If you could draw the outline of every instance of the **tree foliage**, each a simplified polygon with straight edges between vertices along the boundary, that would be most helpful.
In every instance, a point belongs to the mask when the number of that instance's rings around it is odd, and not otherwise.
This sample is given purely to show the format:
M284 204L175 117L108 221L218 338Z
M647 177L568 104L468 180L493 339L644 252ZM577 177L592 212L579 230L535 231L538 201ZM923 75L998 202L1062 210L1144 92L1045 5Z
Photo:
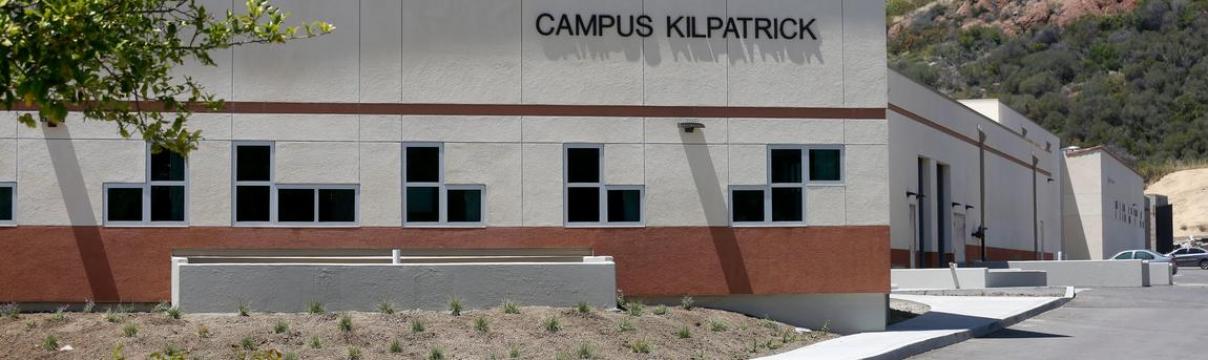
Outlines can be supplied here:
M1208 0L1147 0L1130 14L1083 18L1063 27L1050 24L1007 39L995 29L983 27L956 28L942 23L922 21L890 42L891 66L905 75L958 98L997 97L1060 136L1067 145L1107 144L1121 147L1140 158L1143 166L1174 161L1192 161L1208 158Z
M64 121L69 111L81 111L87 119L114 122L123 137L138 133L156 149L167 149L184 155L195 148L201 134L186 127L186 120L194 109L219 109L223 104L189 76L179 77L171 70L189 60L214 67L211 51L247 44L281 43L295 39L316 36L332 31L335 27L322 21L292 26L286 25L287 14L264 0L246 0L246 11L215 13L193 0L0 0L0 80L4 85L0 98L5 110L36 109L36 115L24 112L18 120L32 128L41 123L56 124Z

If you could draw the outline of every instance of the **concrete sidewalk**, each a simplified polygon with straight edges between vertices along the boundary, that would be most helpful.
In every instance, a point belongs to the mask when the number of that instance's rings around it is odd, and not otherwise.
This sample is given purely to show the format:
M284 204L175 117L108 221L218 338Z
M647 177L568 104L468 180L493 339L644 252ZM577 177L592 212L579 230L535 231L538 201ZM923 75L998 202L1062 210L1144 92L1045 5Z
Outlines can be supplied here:
M785 353L763 358L764 360L811 359L900 359L966 340L973 337L983 336L1062 305L1071 299L1072 291L1067 291L1067 297L1000 297L964 296L891 295L892 298L922 303L932 307L929 312L915 318L892 325L886 331L855 334L816 344Z

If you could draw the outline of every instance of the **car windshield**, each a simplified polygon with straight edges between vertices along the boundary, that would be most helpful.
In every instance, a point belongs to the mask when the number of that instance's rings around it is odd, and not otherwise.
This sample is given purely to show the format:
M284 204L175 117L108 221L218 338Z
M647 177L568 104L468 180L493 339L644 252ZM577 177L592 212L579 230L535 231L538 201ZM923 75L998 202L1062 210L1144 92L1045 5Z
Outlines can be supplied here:
M1137 251L1134 258L1136 259L1151 260L1156 258L1153 254L1146 251Z
M1119 259L1117 260L1124 259L1131 259L1131 256L1132 252L1127 251L1119 253L1112 259Z

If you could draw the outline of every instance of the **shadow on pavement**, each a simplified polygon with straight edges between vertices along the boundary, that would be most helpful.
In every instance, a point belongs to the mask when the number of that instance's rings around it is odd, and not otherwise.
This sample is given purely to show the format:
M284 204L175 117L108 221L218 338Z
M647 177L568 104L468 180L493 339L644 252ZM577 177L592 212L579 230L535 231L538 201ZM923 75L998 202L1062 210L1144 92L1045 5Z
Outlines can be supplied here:
M1068 338L1069 336L1057 334L1019 330L1007 328L983 337L990 339L1019 339L1042 338Z

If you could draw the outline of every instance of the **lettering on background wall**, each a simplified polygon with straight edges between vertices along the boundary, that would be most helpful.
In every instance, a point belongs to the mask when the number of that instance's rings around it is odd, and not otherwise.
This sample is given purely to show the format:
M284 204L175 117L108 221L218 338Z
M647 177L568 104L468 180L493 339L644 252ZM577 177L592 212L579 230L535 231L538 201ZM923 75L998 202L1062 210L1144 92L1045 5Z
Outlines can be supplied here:
M668 38L695 38L710 39L719 37L724 39L817 40L817 34L813 27L816 22L816 18L776 17L758 17L676 16L667 15L660 27ZM541 13L536 17L535 26L538 33L545 36L599 37L616 35L623 37L637 36L644 38L654 35L656 28L654 23L655 18L645 14L637 15L591 14L561 14Z

